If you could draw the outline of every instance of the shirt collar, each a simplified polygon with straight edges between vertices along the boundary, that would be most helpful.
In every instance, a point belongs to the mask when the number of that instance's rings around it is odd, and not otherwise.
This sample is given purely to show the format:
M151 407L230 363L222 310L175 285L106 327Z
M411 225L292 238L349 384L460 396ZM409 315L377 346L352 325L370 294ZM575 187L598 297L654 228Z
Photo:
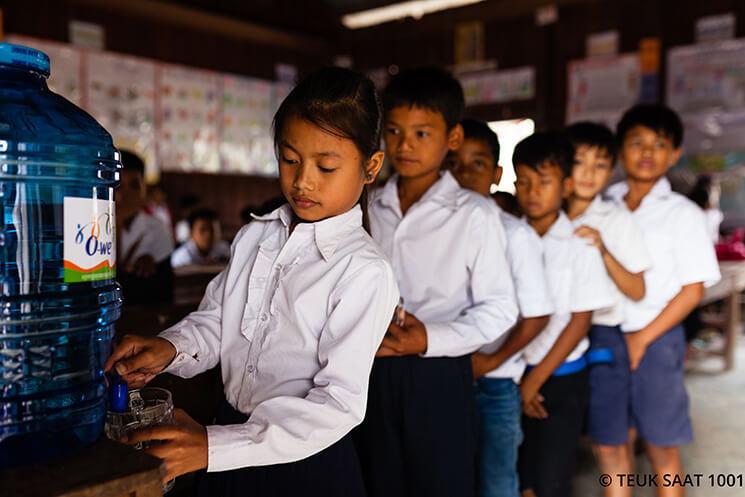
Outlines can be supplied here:
M602 195L596 195L593 199L589 206L584 214L594 213L605 214L612 210L613 206L603 200Z
M545 236L561 239L571 238L574 233L574 227L569 219L563 211L559 211L559 216L555 222L550 227Z
M667 177L663 177L658 180L644 199L643 202L647 200L647 198L654 199L663 199L669 196L672 192L672 187ZM613 185L609 188L607 193L609 197L618 202L623 202L624 197L628 192L628 183L624 181Z
M425 193L419 201L420 202L433 201L453 211L455 211L459 205L461 196L459 194L461 187L449 171L444 171L439 178ZM399 174L394 174L379 191L375 198L381 205L394 208L400 208L397 183L399 178Z
M301 223L294 227L296 231L312 230L315 243L324 260L328 261L334 253L340 242L355 230L362 227L362 211L360 205L358 203L347 212L319 221L311 223ZM256 221L270 221L279 220L287 229L293 221L293 211L289 204L285 204L269 214L262 216L251 215Z

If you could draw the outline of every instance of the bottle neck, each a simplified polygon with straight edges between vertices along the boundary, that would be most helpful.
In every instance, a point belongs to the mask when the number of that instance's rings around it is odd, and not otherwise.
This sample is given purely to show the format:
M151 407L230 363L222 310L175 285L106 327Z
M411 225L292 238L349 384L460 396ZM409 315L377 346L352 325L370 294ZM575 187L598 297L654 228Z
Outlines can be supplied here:
M22 84L25 86L31 86L39 88L46 88L47 86L46 76L39 72L28 68L21 68L5 65L0 65L0 81L5 85Z

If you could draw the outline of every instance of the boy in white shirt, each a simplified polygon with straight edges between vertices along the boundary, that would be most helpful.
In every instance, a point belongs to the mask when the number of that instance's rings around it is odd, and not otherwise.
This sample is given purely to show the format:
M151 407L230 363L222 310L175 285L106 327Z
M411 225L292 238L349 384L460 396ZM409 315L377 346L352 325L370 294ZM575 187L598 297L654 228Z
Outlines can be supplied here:
M633 469L627 443L629 423L628 402L630 391L630 370L625 341L620 326L623 319L623 297L636 301L644 297L644 273L651 265L641 232L627 211L602 198L601 194L610 179L616 157L616 147L614 134L604 125L588 122L580 122L567 127L567 133L575 148L575 161L572 171L572 192L567 201L567 213L575 228L575 233L585 239L600 251L615 297L615 305L611 308L593 313L590 335L591 358L598 359L589 369L590 391L588 414L588 433L593 443L593 449L602 473L614 475L631 473ZM629 488L615 479L603 490L607 497L631 494Z
M653 264L644 274L646 293L639 302L627 301L624 306L624 320L621 327L625 334L631 370L631 392L629 406L633 424L645 443L645 447L655 473L673 475L683 473L678 446L690 442L693 437L688 410L688 398L685 387L683 366L686 347L683 327L679 324L700 302L706 285L714 284L721 277L703 212L687 198L672 191L665 174L680 158L683 133L682 123L674 111L662 105L637 105L626 112L618 125L617 138L620 145L620 157L627 176L626 181L612 186L608 192L619 206L629 212L644 234L643 239ZM684 488L677 487L658 487L659 496L683 496Z
M542 243L534 230L523 221L500 209L499 213L507 238L507 257L516 293L521 318L510 332L472 355L472 365L476 386L479 421L478 495L482 497L519 497L519 487L517 471L518 448L522 440L521 419L522 408L519 389L520 379L525 369L525 362L520 352L547 324L553 308L544 271ZM471 119L461 121L464 131L464 143L458 150L449 154L446 163L460 185L489 198L492 184L499 184L503 170L499 163L500 145L496 134L484 122Z
M146 192L144 176L144 164L141 158L130 151L121 151L123 168L120 185L115 191L117 226L117 280L122 284L125 301L130 304L148 304L171 301L173 277L170 264L170 256L173 250L173 240L169 228L160 220L144 211Z
M420 68L402 72L390 81L383 95L386 153L397 173L370 199L370 232L392 262L407 313L401 326L392 322L372 370L367 415L358 435L358 446L369 497L417 495L432 497L468 497L474 494L476 428L470 354L486 344L494 342L514 324L518 312L505 253L505 241L500 219L490 200L460 187L449 172L440 173L440 167L448 151L458 149L464 136L459 122L465 105L461 86L450 74L438 68Z
M205 265L226 263L230 256L230 246L226 241L221 239L221 230L217 214L213 209L201 208L194 211L189 215L190 239L174 251L171 257L171 264L173 268L191 265Z
M520 386L524 413L523 428L525 438L520 450L518 467L523 495L545 497L569 497L577 443L581 431L588 393L586 353L589 341L586 336L590 327L592 311L612 306L613 300L599 251L574 234L574 228L562 209L562 203L569 190L574 151L566 136L557 132L545 132L531 135L516 146L513 156L517 176L516 196L529 224L542 239L546 276L555 310L545 329L522 350L528 366Z

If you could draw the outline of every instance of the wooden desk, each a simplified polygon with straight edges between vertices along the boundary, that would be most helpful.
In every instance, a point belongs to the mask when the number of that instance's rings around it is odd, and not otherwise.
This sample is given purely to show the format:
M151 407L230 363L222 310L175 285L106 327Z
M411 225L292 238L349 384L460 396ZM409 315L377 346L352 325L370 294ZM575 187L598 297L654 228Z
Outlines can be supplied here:
M720 262L721 280L715 285L706 289L701 304L703 306L722 300L722 308L720 312L714 313L702 312L702 321L706 327L712 327L722 331L724 342L721 350L698 352L697 355L712 355L724 357L724 371L731 370L734 366L734 349L741 322L740 294L745 290L745 261L729 262Z
M127 446L111 441L102 436L95 444L68 457L52 460L42 463L0 471L0 497L159 497L163 495L160 478L161 460Z

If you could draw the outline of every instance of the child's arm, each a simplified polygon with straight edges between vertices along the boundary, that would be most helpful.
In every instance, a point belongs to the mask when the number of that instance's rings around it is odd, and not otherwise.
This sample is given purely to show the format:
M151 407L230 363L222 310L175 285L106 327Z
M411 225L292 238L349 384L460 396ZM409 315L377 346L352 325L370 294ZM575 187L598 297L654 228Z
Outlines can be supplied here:
M620 291L628 298L635 301L641 300L645 294L645 285L643 272L634 273L626 269L616 258L605 245L599 232L588 226L581 226L575 232L576 235L589 240L600 252L607 272Z
M392 271L388 263L378 260L364 266L339 284L330 297L329 305L332 309L320 334L317 353L320 370L313 376L307 377L312 383L304 398L279 394L257 405L244 424L207 427L209 454L208 471L220 471L252 466L287 463L303 459L317 453L338 441L363 419L367 402L368 382L375 354L391 319L399 297ZM293 368L292 358L288 357L286 367Z
M506 341L493 354L486 354L477 352L472 355L472 366L474 379L477 379L485 374L498 368L507 360L526 346L544 329L549 320L550 316L541 316L537 317L524 318L512 329Z
M679 292L667 305L655 319L639 332L625 334L629 356L630 365L632 371L637 368L649 345L687 317L699 304L704 294L704 284L700 282L684 285Z
M529 402L536 396L542 386L559 366L564 362L569 355L587 334L591 324L592 311L585 311L581 312L573 312L569 322L545 357L527 374L523 378L521 384L521 393L524 402Z
M424 323L427 337L427 348L423 355L427 357L450 356L456 357L471 353L483 345L494 342L514 325L518 312L511 275L505 253L506 242L503 228L496 209L484 206L474 211L468 231L470 252L467 262L470 274L469 289L473 303L471 307L464 309L456 319L450 322ZM446 272L447 267L439 269Z

